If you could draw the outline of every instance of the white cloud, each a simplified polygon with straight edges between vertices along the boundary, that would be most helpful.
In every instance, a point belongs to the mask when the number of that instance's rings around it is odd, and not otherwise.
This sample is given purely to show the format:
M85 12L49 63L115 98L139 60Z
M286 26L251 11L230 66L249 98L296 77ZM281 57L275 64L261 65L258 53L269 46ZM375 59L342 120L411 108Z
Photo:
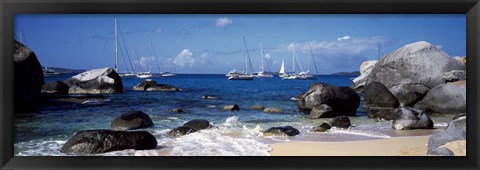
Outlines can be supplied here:
M271 59L271 54L270 53L266 53L265 56L266 59L269 60Z
M195 62L195 58L194 60L192 52L188 49L183 49L177 56L173 61L174 64L179 66L182 67L192 67Z
M224 18L219 18L215 20L215 22L216 26L221 27L223 27L229 24L232 24L233 22L233 21L226 17L222 17Z
M441 45L436 45L435 47L439 49L442 49L444 47Z
M338 41L342 41L347 40L351 38L350 36L345 36L343 37L337 38Z
M150 70L150 66L151 67L153 71L155 67L156 68L155 58L153 57L147 57L142 56L139 60L135 60L134 62L137 66L140 65L142 70L145 71L146 71Z
M162 27L158 27L154 29L153 32L154 32L158 33L163 32L163 28Z

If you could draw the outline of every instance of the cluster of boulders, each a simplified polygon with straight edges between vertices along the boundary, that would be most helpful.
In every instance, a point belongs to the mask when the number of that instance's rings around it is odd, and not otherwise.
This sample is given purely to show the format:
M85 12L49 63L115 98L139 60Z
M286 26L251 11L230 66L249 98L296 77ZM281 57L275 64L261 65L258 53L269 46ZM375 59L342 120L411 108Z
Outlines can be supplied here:
M155 149L157 146L157 140L152 134L146 131L130 131L133 130L142 129L152 127L153 125L152 119L145 113L141 111L131 111L121 115L113 120L111 124L112 131L103 129L99 130L91 130L79 131L62 146L62 151L66 153L85 154L93 154L102 153L119 150L131 149L140 150Z
M324 132L332 128L333 127L344 129L346 129L350 127L351 126L351 122L349 118L346 116L336 116L338 117L334 117L330 122L325 122L320 125L321 126L314 127L312 131L315 132Z

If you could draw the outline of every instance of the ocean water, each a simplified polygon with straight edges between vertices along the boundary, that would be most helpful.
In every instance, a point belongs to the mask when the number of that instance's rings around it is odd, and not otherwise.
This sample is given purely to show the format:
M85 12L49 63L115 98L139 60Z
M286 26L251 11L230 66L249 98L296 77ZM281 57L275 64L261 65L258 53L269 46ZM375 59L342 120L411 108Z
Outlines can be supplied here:
M66 156L60 150L61 146L79 130L110 129L111 121L116 117L131 110L140 110L150 115L154 123L154 128L142 129L151 132L156 138L159 144L156 149L139 151L133 150L125 150L106 153L97 155L105 155L128 156L134 155L143 156L204 156L211 155L234 156L269 156L270 144L275 143L293 141L309 141L336 142L379 139L384 138L433 134L445 128L451 118L450 116L432 117L437 129L427 130L395 131L391 127L391 122L372 119L368 119L363 108L363 100L356 117L350 117L353 127L346 129L332 129L323 133L313 133L311 129L331 119L309 119L303 113L297 112L296 102L289 99L306 91L313 82L323 82L338 86L350 86L353 76L333 75L320 75L317 80L282 80L278 77L272 78L257 79L250 81L229 81L224 75L192 74L180 74L175 77L166 77L152 78L158 83L170 84L183 90L179 92L144 92L132 91L130 88L144 80L135 78L123 78L124 92L119 94L106 95L106 99L94 100L80 104L73 104L49 106L41 106L39 114L17 115L14 122L15 156ZM192 119L207 119L216 127L176 138L165 135L168 131ZM271 136L264 136L260 131L275 126L286 126L287 124L301 130L301 135L291 137ZM285 113L266 113L249 108L255 105L260 105L266 107L274 107L283 109ZM64 80L73 75L63 75L59 76L46 76L45 82L56 80ZM222 106L236 104L240 106L240 111L224 111ZM203 94L218 97L214 100L208 99L202 99ZM172 113L171 109L182 108L185 113Z

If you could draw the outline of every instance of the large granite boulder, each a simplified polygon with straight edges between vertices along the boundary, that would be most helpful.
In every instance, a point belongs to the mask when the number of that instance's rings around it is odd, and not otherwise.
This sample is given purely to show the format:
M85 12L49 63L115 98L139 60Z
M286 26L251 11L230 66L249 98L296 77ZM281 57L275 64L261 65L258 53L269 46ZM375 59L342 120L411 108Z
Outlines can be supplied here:
M296 129L291 126L284 126L282 127L272 127L264 131L263 132L264 135L269 136L273 135L278 136L294 136L300 134L300 131Z
M171 85L165 84L157 84L157 82L153 80L148 79L140 83L133 87L133 90L138 91L161 91L166 92L179 91L181 90Z
M433 121L431 120L429 116L425 114L422 110L420 110L410 107L401 107L396 109L395 108L394 112L396 116L392 123L392 128L399 130L421 129L433 129L434 125Z
M14 41L14 82L14 113L29 113L37 111L36 106L41 99L41 90L44 83L44 77L41 65L38 60L34 52L30 49L24 45L17 41Z
M94 94L123 93L123 86L122 81L120 77L113 68L101 68L99 69L95 69L84 72L74 76L64 81L69 87L69 94Z
M148 132L144 131L122 131L100 130L87 130L85 131L79 131L62 146L62 151L66 153L87 154L93 154L102 153L119 150L131 149L140 150L155 149L157 146L157 140L153 135Z
M324 83L313 83L309 88L307 92L303 94L298 102L297 107L304 113L309 114L315 106L318 108L323 104L330 106L333 110L329 117L344 115L349 116L355 116L358 108L360 104L360 97L352 88L344 86L340 87L334 86Z
M466 81L456 81L458 82L453 82L440 85L435 87L430 90L422 100L415 105L415 108L423 110L427 113L432 113L451 114L462 113L466 112Z
M393 109L399 107L399 102L397 98L382 84L378 82L372 82L365 86L364 91L364 95L367 113L369 118L381 118L387 120L392 120L395 116Z
M141 111L131 111L126 113L125 113L118 117L113 120L111 124L112 129L117 130L133 130L137 129L148 128L153 126L153 122L151 118L145 113Z
M389 89L395 97L399 100L400 106L414 106L417 102L421 100L428 91L430 88L424 85L420 84L414 84L416 85L408 84L399 84Z
M352 86L355 90L360 91L362 91L362 88L364 88L365 84L366 81L368 76L377 62L379 61L377 60L369 60L371 61L366 61L361 64L360 67L360 76L357 77L352 80Z
M446 82L453 82L457 81L466 80L466 72L463 70L452 70L452 71L444 73L442 77L445 81Z
M56 80L58 81L54 81L44 84L42 87L42 93L55 94L64 95L68 94L69 86L61 81Z
M451 151L447 148L441 146L443 146L448 143L453 141L462 140L466 140L466 116L464 116L456 119L450 122L447 128L443 131L439 133L433 135L429 138L428 145L428 149L427 154L432 155L437 155L448 156L453 155L452 151Z
M444 83L445 81L442 77L444 72L449 72L453 70L465 70L465 65L429 43L424 41L419 41L400 48L387 55L378 62L373 68L367 79L366 85L372 82L379 82L386 86L397 98L399 101L401 106L412 106L415 104L412 100L405 101L403 97L398 96L405 93L404 89L412 94L419 94L421 95L425 93L425 89L429 89ZM398 86L402 87L394 91L393 89Z

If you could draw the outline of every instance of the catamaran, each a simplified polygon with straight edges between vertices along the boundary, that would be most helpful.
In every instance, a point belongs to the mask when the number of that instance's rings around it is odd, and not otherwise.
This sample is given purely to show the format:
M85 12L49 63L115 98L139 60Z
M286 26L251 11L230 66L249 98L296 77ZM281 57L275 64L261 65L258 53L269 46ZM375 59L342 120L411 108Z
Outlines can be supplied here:
M256 73L255 77L260 78L273 78L273 74L271 73L270 68L268 62L266 62L267 68L268 68L268 72L267 72L264 70L265 56L263 49L262 43L261 45L260 43L261 62L262 60L260 70L258 73Z
M172 67L174 72L163 72L162 75L164 77L175 77L176 76L175 72L176 73L175 65L174 64L172 60L170 67L171 65L171 69Z
M309 43L310 54L307 58L307 71L303 71L303 69L300 64L301 73L295 74L295 52L293 52L293 63L294 65L293 70L293 74L283 77L282 76L282 80L307 80L316 79L315 75L311 74L310 71L310 57L311 57L314 63L315 69L316 69L316 73L318 74L318 70L316 64L310 44ZM296 58L298 63L299 63L298 58Z
M253 80L253 79L255 76L251 74L248 73L247 64L248 62L250 67L250 69L253 70L253 69L250 58L246 44L245 39L243 36L244 52L244 71L241 71L243 72L237 74L233 74L228 77L228 80Z

